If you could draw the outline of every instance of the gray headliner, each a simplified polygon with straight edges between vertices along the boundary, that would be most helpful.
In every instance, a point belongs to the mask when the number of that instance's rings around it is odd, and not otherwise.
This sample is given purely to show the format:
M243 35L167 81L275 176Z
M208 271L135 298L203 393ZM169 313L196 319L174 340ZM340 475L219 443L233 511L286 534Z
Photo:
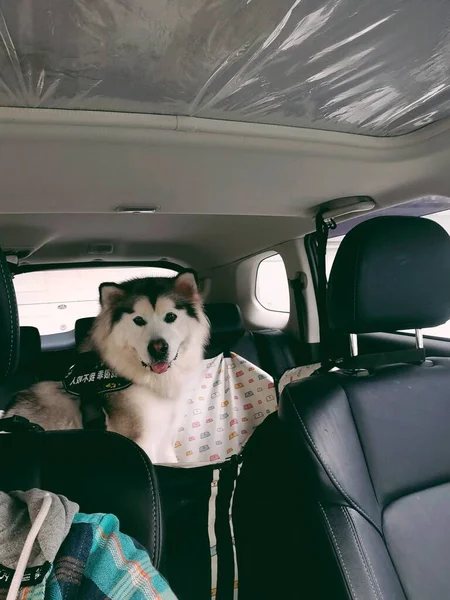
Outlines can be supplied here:
M0 215L0 238L3 248L26 251L39 247L45 240L49 240L25 262L32 263L44 263L82 261L103 258L107 260L137 260L165 258L186 265L192 265L199 269L206 269L232 261L287 240L297 237L307 225L302 218L247 216L206 215L178 215L64 214L29 214L25 215ZM89 255L88 244L99 242L114 243L113 255Z
M257 252L294 237L300 237L313 229L313 216L318 206L333 198L354 195L369 195L380 209L427 195L450 196L450 122L445 120L408 135L385 139L265 125L244 124L188 118L67 111L0 109L0 170L2 189L0 201L0 244L11 249L34 249L30 262L86 261L94 258L87 254L87 243L112 242L116 246L111 260L147 259L165 257L200 268L217 266ZM161 206L157 214L144 216L115 214L115 207L122 206Z

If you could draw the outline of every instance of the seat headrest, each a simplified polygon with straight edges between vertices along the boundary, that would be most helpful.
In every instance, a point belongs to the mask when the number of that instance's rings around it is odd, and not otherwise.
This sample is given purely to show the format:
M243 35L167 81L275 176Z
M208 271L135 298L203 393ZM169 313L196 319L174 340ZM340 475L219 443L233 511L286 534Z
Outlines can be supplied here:
M237 305L230 303L212 303L205 305L205 312L211 324L211 342L210 340L208 355L215 351L218 353L224 349L228 349L245 333L243 320L241 312ZM94 321L93 317L78 319L75 324L75 339L77 348L81 345L86 338L91 328Z
M78 319L75 323L75 337L76 347L79 348L81 344L85 341L93 324L95 320L95 317L87 317Z
M8 378L16 370L19 358L19 323L16 297L11 275L6 259L0 248L0 382Z
M237 339L243 335L244 331L244 325L242 315L240 309L236 304L230 303L211 303L209 304L205 304L204 308L211 325L211 334L217 336L228 336L228 338L232 337Z
M25 365L27 366L34 363L39 357L41 350L41 340L39 331L37 328L29 326L20 327L20 358L19 362L21 366Z
M205 312L211 324L211 331L210 342L206 350L206 356L209 357L215 356L224 351L230 350L235 343L243 336L245 332L243 319L240 309L236 304L230 303L211 303L205 305Z
M446 322L450 317L450 238L444 229L433 221L419 217L387 216L372 219L358 225L346 235L339 248L330 275L328 287L328 310L330 325L333 329L348 333L389 332L400 330L433 327Z
M14 490L26 490L36 487L64 495L80 505L80 511L87 513L112 513L120 519L122 533L130 535L147 549L156 568L159 564L162 548L162 534L160 498L154 469L144 452L127 438L107 431L73 430L69 431L22 432L0 435L0 452L2 457L9 457L3 462L0 474L0 490L7 492Z

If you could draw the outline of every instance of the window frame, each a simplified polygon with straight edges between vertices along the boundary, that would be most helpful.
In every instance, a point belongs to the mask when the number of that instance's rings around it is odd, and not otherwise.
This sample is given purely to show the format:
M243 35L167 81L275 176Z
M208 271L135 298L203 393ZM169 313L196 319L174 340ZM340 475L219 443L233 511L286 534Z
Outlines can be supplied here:
M67 263L19 264L17 265L8 261L9 268L13 276L32 272L58 270L62 270L81 269L86 268L90 269L103 268L151 267L173 270L179 273L183 271L187 268L177 263L170 261L139 260L131 261L115 261L93 260L93 261L74 263Z

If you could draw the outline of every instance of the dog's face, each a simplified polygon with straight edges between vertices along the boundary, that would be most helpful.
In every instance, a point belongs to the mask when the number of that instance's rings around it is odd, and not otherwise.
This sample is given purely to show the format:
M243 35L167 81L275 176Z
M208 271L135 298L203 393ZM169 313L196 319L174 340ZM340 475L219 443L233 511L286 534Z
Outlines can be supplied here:
M100 287L100 296L101 310L96 328L97 340L108 348L107 353L118 367L121 362L121 351L128 362L134 358L133 370L143 370L159 375L166 373L193 343L201 348L208 338L208 326L194 275L190 272L185 272L174 278L147 278L131 280L120 284L112 283L103 283Z

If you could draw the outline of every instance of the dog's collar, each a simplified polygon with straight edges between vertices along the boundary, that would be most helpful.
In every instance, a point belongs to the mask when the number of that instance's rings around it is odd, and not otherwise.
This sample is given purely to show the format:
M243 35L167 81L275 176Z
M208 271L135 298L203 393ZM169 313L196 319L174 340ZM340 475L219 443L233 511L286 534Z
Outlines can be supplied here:
M127 388L132 385L132 382L118 375L102 362L98 355L94 352L89 352L78 355L75 363L69 370L62 383L65 390L72 395L78 396L106 394L119 391Z

